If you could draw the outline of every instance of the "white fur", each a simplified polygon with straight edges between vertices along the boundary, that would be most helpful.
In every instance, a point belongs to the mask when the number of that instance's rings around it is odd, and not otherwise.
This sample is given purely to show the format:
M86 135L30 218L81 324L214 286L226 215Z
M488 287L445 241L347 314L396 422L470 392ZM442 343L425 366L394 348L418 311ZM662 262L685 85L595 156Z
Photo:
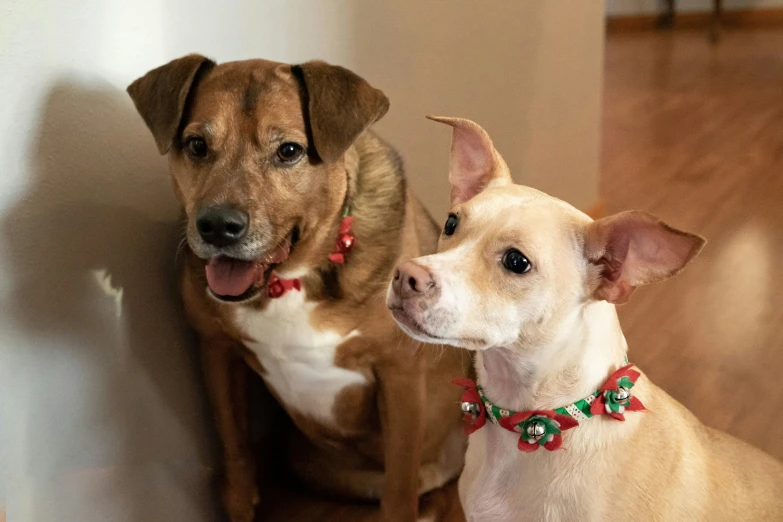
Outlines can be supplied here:
M552 452L540 449L533 453L524 453L517 450L519 436L489 423L470 437L465 468L459 482L460 496L468 522L489 521L548 521L598 520L608 515L597 489L602 486L596 480L613 470L612 446L615 442L630 436L640 420L640 415L629 415L624 423L598 417L585 420L576 428L563 433L563 445L568 449ZM490 349L476 353L476 365L479 381L495 404L516 410L549 409L571 403L588 395L604 382L609 371L622 366L627 344L617 326L616 313L613 306L603 302L589 304L563 322L560 334L552 344L533 351L536 355L526 356L505 348ZM548 386L561 381L564 372L572 372L573 381L563 382L563 386Z
M473 337L469 322L464 322L458 319L472 315L480 301L480 296L474 295L472 289L464 283L464 276L460 268L470 257L480 240L480 236L475 239L467 240L455 247L438 253L417 259L416 261L438 277L441 294L436 307L432 307L431 311L435 313L437 320L428 317L422 318L434 334L441 336L444 340L439 342L465 348L476 348L475 343L469 340ZM514 330L489 329L483 332L482 341L497 345L514 342L518 332ZM510 307L491 310L496 322L511 322L517 312ZM417 339L426 342L434 342L429 337L419 335ZM444 311L448 313L436 313Z
M336 346L359 333L355 330L344 336L332 331L314 329L310 323L310 314L316 305L305 300L305 289L301 291L290 291L281 298L272 299L263 311L238 306L235 317L236 323L253 342L245 342L246 346L255 353L265 370L264 379L287 407L321 422L331 425L336 425L333 409L336 396L346 387L367 382L365 376L358 372L334 366Z
M402 330L414 339L424 342L465 347L460 335L459 326L455 323L454 318L463 316L470 308L473 299L468 289L459 283L452 284L451 278L459 276L451 268L459 265L464 258L475 247L476 241L471 241L440 254L422 257L417 259L418 264L425 267L432 273L437 273L440 280L439 286L443 289L438 304L439 309L448 309L449 313L437 313L435 318L423 310L420 320L428 324L430 333L439 337L433 338L402 323L398 323ZM387 292L387 301L396 299L390 282ZM441 335L445 330L450 334L448 338ZM429 312L437 310L433 308Z
M612 513L608 512L601 477L611 475L623 453L616 448L622 447L621 439L629 438L641 420L639 415L628 416L625 423L599 418L589 419L576 428L563 433L563 442L568 449L550 452L542 448L532 453L524 453L516 449L519 436L494 425L488 425L471 435L466 460L466 465L459 484L460 497L468 522L519 522L526 521L567 522L586 520L612 520Z

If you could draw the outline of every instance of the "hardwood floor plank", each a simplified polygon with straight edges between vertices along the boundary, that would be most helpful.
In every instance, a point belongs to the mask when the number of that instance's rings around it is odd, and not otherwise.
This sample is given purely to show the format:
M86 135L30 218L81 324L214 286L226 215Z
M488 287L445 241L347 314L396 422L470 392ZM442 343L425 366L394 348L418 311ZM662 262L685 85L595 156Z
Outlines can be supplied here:
M651 32L609 36L607 43L602 194L612 211L637 207L653 212L674 226L703 234L710 242L700 257L681 275L656 287L640 289L620 313L632 357L652 378L708 424L727 431L783 459L783 417L771 413L783 406L783 277L775 264L783 252L783 29L728 31L720 45L711 46L700 31Z

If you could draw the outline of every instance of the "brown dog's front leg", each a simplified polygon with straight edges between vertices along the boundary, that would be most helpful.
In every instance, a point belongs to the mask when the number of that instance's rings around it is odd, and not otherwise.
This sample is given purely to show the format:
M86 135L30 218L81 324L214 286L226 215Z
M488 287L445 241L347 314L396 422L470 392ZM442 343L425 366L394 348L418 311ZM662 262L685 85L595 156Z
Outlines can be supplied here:
M217 430L223 452L223 480L221 486L221 496L223 504L231 522L253 522L255 511L255 507L259 500L252 455L247 427L247 368L243 360L235 356L233 343L223 339L202 340L202 364L208 394L211 402Z
M379 382L379 408L384 446L385 474L384 489L381 499L381 509L385 520L389 522L413 522L417 520L418 506L419 474L421 463L424 429L425 390L424 367L420 358L413 358L406 361L405 367L395 364L382 366L376 369Z

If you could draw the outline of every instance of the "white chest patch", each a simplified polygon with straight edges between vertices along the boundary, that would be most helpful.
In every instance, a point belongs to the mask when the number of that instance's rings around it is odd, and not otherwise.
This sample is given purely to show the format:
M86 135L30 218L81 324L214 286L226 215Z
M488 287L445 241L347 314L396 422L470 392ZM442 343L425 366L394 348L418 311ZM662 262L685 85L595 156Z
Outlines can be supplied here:
M336 346L359 333L355 330L344 336L332 331L315 330L311 325L309 317L316 304L305 301L305 291L289 291L284 297L271 300L265 310L238 308L235 316L237 325L253 342L246 342L247 347L255 353L265 370L264 378L286 406L326 424L334 425L336 420L333 413L335 398L345 387L368 382L362 373L334 366Z

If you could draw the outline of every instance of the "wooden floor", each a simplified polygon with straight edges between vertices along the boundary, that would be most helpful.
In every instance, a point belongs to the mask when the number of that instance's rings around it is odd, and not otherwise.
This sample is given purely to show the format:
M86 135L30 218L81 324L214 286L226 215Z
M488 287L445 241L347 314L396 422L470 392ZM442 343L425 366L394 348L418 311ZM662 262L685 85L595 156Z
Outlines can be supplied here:
M783 271L777 264L783 257L783 29L727 31L720 45L710 46L703 31L650 32L611 36L607 43L602 192L612 211L638 207L653 212L672 225L704 235L710 243L682 275L654 287L637 290L629 304L619 310L629 344L631 360L644 369L656 383L688 407L707 424L734 434L783 460L783 416L777 414L783 406Z
M718 47L709 45L704 31L649 32L612 35L607 41L602 193L610 211L637 208L654 212L672 225L707 236L709 244L700 257L679 277L656 286L638 290L629 304L621 308L621 318L630 346L630 357L661 386L710 425L729 432L783 459L783 416L776 413L783 405L783 268L776 263L783 258L783 30L727 31ZM373 506L353 506L285 495L265 520L378 521ZM456 500L452 487L438 501Z

